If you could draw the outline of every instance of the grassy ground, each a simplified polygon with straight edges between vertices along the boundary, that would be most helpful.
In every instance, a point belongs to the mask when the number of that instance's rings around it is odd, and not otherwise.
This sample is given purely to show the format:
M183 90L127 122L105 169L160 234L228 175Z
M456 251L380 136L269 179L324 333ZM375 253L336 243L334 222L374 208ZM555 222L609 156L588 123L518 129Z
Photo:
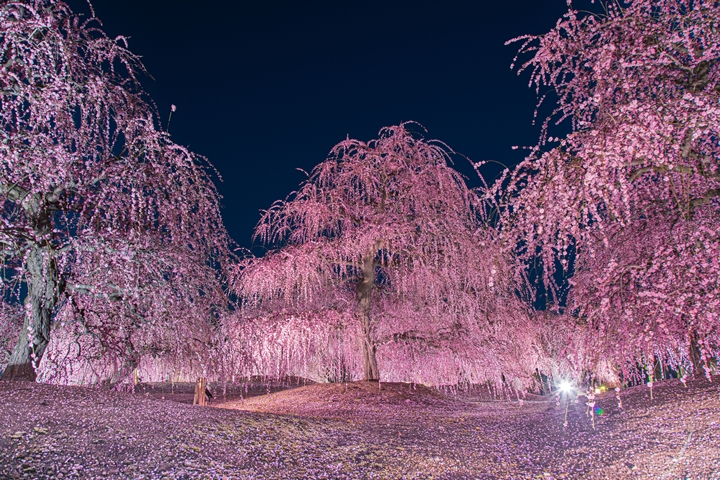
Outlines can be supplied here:
M613 392L599 394L596 406L603 409L602 416L588 417L585 397L572 398L529 398L524 401L469 401L418 386L403 384L352 383L309 385L259 396L238 390L224 403L217 388L210 407L191 406L184 392L165 392L161 386L143 386L136 394L85 388L8 382L0 382L0 478L269 478L447 479L566 478L720 479L720 391L718 383L697 379L686 388L675 379L655 384L652 401L645 385L621 391L622 410ZM268 391L264 385L254 393Z

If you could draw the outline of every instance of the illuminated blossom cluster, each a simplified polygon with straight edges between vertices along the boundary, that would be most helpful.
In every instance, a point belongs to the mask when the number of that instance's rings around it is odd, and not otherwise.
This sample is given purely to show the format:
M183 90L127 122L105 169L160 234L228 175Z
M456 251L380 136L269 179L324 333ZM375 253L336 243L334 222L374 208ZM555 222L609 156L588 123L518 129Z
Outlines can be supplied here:
M233 287L244 302L244 330L262 324L262 339L248 347L266 349L268 354L248 353L259 365L277 361L281 370L302 365L305 370L336 369L341 364L343 377L431 383L485 382L518 379L520 386L529 381L533 363L532 334L528 316L512 286L510 266L497 247L492 231L484 225L487 206L466 186L463 178L449 166L450 153L445 146L416 137L405 124L383 129L379 138L368 143L348 139L335 146L326 160L317 166L302 187L285 201L279 201L263 215L255 234L261 241L278 246L261 258L248 257L239 264ZM332 362L321 365L331 351L337 352ZM295 357L295 350L309 352Z
M145 72L137 57L127 50L124 38L110 39L97 27L97 21L74 15L65 3L54 0L30 0L23 2L4 2L0 10L0 237L3 300L16 302L24 297L25 317L23 329L14 332L17 342L4 375L33 377L32 364L47 378L61 379L78 359L117 366L101 378L118 380L133 370L143 356L171 357L205 350L213 320L227 306L219 278L221 262L228 256L228 240L218 211L218 197L205 160L171 141L169 135L158 127L156 110L139 86L137 76Z
M582 331L582 341L595 345L593 357L585 366L590 369L602 358L632 377L635 362L652 365L660 361L675 367L683 365L699 369L720 351L718 261L720 250L720 5L715 1L663 0L636 0L628 3L610 2L600 4L604 11L596 14L571 10L546 35L521 37L520 56L531 55L519 70L529 72L538 92L550 89L557 96L557 107L544 124L542 140L531 156L496 185L496 192L504 198L502 225L506 242L517 249L519 265L540 258L542 283L554 302L563 302L560 286L567 280L570 290L566 312L567 328ZM551 123L567 119L571 122L573 132L564 138L552 138Z

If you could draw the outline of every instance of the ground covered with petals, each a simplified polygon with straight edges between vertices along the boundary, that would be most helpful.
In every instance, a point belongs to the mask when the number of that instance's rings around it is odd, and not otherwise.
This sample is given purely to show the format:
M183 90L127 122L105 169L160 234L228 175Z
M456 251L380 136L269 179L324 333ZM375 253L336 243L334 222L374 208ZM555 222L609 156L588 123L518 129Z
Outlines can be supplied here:
M419 385L366 383L308 385L256 397L223 399L218 388L209 407L190 406L187 394L169 390L140 389L135 394L95 389L0 381L0 478L269 478L376 478L381 479L480 478L484 479L527 478L663 478L720 479L720 377L711 382L704 379L691 380L687 389L676 379L655 384L651 401L649 388L641 386L621 391L622 410L613 391L598 395L594 429L583 398L556 401L556 397L528 397L522 402L483 395L448 395Z

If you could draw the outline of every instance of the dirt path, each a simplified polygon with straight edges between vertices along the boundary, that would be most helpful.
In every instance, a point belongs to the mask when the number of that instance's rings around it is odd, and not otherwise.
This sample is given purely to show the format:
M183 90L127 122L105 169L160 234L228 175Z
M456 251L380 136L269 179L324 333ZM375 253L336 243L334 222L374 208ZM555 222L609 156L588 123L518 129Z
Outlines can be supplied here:
M83 388L20 383L0 382L0 478L269 478L376 478L380 479L529 478L663 478L720 479L720 391L717 384L698 379L686 390L677 380L656 384L651 402L647 386L622 391L623 410L618 409L614 393L600 394L596 405L604 410L593 429L583 401L568 404L568 425L564 428L565 400L558 407L554 400L469 403L405 385L386 386L384 399L360 384L317 385L224 404L231 409L200 407L134 394Z

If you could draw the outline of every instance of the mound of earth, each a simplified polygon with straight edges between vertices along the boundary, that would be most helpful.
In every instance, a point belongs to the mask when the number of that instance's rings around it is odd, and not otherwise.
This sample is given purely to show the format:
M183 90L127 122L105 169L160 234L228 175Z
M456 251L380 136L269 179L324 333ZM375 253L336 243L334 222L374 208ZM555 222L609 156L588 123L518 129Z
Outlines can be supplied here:
M212 396L208 401L209 406L230 401L241 400L246 398L270 394L274 392L297 388L309 384L314 384L312 380L296 377L271 378L258 376L224 384L220 382L211 382L206 385ZM195 386L195 382L148 382L137 384L134 388L134 393L143 395L150 398L188 404L193 404Z
M255 397L215 404L221 408L280 414L286 414L307 417L342 418L364 416L379 414L385 415L398 410L397 406L402 406L404 410L420 409L425 410L429 408L442 410L456 405L461 400L443 394L437 390L422 385L406 383L392 383L364 381L341 383L314 384Z
M437 479L577 479L600 480L633 479L720 479L720 377L691 379L686 386L677 380L658 381L652 390L643 385L621 390L619 400L614 391L597 394L594 417L578 391L542 401L511 401L469 402L422 387L405 384L354 383L303 387L245 400L245 404L272 406L284 415L188 405L146 395L89 388L0 381L0 479L211 479L215 480L276 479L418 480ZM292 412L315 416L291 416Z

